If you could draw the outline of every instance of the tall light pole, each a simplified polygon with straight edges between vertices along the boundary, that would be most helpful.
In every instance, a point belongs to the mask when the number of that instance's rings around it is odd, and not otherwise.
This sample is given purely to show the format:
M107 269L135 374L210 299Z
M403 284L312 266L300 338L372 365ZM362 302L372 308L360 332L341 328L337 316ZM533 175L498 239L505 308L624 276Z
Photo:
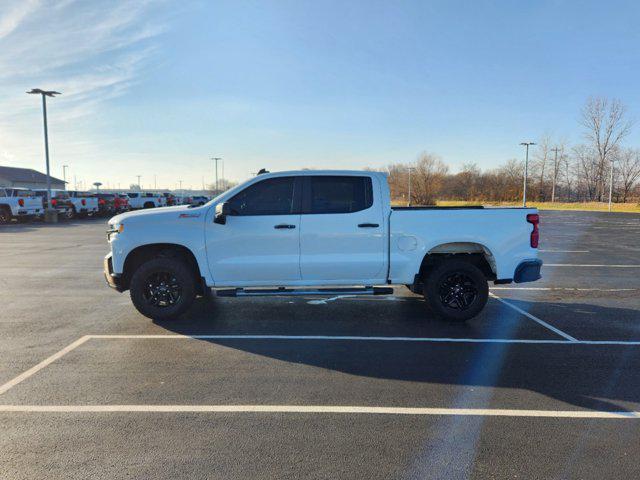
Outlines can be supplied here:
M611 161L610 174L610 183L609 194L608 211L611 212L612 210L612 197L613 187L614 167L614 161L612 157Z
M42 98L43 119L46 165L47 196L48 207L50 210L51 192L50 166L49 157L48 134L46 102L46 97L53 97L60 94L60 92L54 91L47 91L40 89L34 89L25 93L32 94L40 94Z
M140 183L141 175L136 175L137 179L137 183L138 187L140 190L141 192L142 190L142 188Z
M68 165L63 165L63 177L64 189L67 190L66 181L66 170L68 167Z
M408 167L408 206L411 206L411 173L413 169L413 167Z
M216 195L218 192L218 185L219 187L218 180L218 162L223 159L219 158L221 157L212 157L211 160L215 162L215 183Z
M528 163L529 151L529 147L535 145L535 143L533 142L522 142L519 144L526 147L525 166L524 176L523 197L523 207L526 207L527 179L528 177Z
M154 174L154 190L157 190L157 176L158 175Z

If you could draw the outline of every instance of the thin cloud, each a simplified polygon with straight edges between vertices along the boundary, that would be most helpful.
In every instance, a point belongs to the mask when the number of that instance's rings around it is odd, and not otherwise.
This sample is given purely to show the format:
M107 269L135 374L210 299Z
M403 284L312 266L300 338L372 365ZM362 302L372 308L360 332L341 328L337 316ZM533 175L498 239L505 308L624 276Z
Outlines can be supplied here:
M41 142L34 142L35 128L34 117L41 104L23 92L31 88L55 89L63 92L63 98L56 100L56 128L61 134L56 139L56 149L67 157L91 151L90 140L72 140L74 131L79 125L77 119L95 114L103 102L125 94L140 79L156 52L157 38L166 28L161 9L163 2L144 0L110 0L86 2L67 0L41 2L37 0L9 0L0 17L0 81L3 86L0 96L0 163L23 164L39 161Z
M5 14L0 17L0 39L7 36L13 32L30 14L36 10L40 3L40 0L25 0L16 2L8 7Z

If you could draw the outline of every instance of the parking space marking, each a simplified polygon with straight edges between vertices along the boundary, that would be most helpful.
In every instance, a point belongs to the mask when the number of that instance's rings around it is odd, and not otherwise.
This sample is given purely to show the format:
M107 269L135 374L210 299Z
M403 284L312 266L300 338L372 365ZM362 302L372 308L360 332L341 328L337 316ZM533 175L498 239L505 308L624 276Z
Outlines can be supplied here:
M571 342L577 342L578 340L568 334L544 321L524 310L501 298L493 293L490 292L490 296L513 309L519 313L527 317L550 330L566 339Z
M28 370L24 372L8 382L0 386L0 395L4 393L16 385L20 383L52 363L79 346L83 344L91 338L90 334L81 337L61 350L52 355Z
M305 405L0 405L0 412L25 413L111 413L124 412L128 413L143 412L168 413L293 413L336 414L360 414L432 416L483 416L516 417L566 418L589 419L640 419L640 411L607 411L496 409L407 407Z
M603 268L640 268L640 264L631 264L627 265L621 264L549 264L545 263L543 267L580 267Z
M374 342L400 342L498 344L560 345L573 346L579 345L596 346L640 346L640 341L594 340L578 340L532 315L496 296L491 294L495 298L510 307L564 337L567 340L537 339L466 338L434 337L394 337L372 336L286 335L258 335L236 334L204 335L162 334L95 334L85 335L13 379L0 386L0 395L32 376L44 368L91 339L158 339L201 340L273 340L296 341L351 341Z
M488 343L511 344L572 345L584 345L595 346L599 345L620 346L640 346L640 341L612 340L582 340L526 339L476 338L432 337L369 336L287 335L261 335L239 334L199 335L167 334L126 334L122 335L114 334L101 335L89 335L90 338L99 339L170 339L193 340L261 340L310 341L338 341L393 342L445 343Z
M554 250L550 249L548 250L542 249L537 250L542 253L589 253L589 250Z
M493 290L514 290L537 291L575 291L598 292L615 292L632 291L636 291L640 290L640 288L612 288L608 289L598 288L589 288L567 287L501 287L491 286L490 289Z

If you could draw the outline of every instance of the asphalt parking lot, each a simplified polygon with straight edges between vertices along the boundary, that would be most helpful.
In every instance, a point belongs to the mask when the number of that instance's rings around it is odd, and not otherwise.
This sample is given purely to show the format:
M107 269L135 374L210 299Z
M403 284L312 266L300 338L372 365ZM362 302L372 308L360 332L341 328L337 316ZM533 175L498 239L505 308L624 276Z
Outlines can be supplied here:
M575 212L541 212L543 280L531 284L495 286L485 312L465 325L446 324L425 314L422 299L401 288L391 297L319 298L288 297L202 300L179 322L155 323L137 314L127 295L107 289L102 276L102 259L107 250L104 220L89 220L50 225L35 223L0 227L0 479L69 478L421 478L640 478L640 215Z

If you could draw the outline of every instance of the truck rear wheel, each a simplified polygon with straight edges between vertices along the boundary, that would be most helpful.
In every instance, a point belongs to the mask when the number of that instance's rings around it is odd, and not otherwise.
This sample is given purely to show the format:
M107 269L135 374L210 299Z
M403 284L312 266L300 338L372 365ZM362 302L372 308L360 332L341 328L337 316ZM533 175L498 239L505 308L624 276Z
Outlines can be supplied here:
M5 224L10 222L12 217L11 211L8 207L2 206L0 206L0 224Z
M177 258L163 257L150 260L139 266L132 276L130 284L130 294L132 302L139 312L149 318L157 320L172 320L184 313L190 308L195 298L196 288L194 276L192 272L184 262Z
M483 273L477 266L462 260L450 259L442 262L426 273L424 280L424 296L430 309L441 318L452 321L461 322L467 321L480 313L488 301L488 283Z

